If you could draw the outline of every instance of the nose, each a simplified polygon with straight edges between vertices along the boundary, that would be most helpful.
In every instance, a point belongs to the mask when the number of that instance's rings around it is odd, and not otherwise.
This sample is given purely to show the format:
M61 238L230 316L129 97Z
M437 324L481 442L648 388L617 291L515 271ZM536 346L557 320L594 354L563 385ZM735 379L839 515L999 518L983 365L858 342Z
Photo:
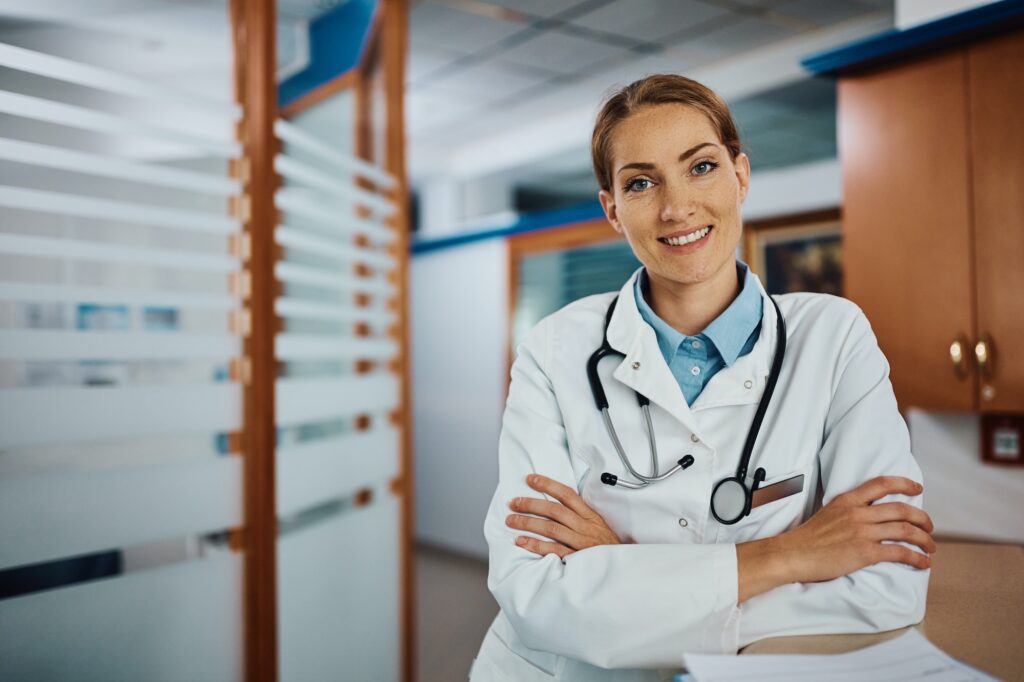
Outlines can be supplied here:
M662 203L660 214L660 218L663 222L672 223L680 222L685 223L690 216L695 212L694 198L692 193L683 182L669 179L663 184Z

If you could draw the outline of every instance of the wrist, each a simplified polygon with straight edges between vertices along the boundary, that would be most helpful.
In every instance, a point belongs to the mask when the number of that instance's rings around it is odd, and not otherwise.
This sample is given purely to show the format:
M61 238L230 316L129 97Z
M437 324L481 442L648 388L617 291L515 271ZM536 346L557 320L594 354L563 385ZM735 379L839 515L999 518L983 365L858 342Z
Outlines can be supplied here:
M738 602L741 604L752 597L775 588L795 581L795 568L792 554L787 548L784 540L779 537L773 537L737 544Z

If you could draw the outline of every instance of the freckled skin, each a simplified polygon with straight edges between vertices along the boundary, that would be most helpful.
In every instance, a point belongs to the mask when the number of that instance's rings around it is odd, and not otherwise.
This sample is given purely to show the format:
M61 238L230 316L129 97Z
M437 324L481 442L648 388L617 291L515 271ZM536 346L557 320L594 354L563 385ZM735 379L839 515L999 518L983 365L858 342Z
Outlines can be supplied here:
M734 263L742 228L741 207L749 186L749 161L744 153L733 161L706 114L684 104L665 104L642 107L614 129L611 144L612 191L601 191L599 197L611 225L624 236L650 276L654 310L675 318L668 309L696 299L709 304L719 312L732 300L738 286ZM715 226L702 247L690 253L677 253L659 241L658 237L711 224ZM689 305L690 323L699 325L714 318L714 309L701 314ZM678 157L685 151L704 142L712 142L681 163ZM652 163L654 169L618 169L632 162ZM633 192L625 189L633 181Z

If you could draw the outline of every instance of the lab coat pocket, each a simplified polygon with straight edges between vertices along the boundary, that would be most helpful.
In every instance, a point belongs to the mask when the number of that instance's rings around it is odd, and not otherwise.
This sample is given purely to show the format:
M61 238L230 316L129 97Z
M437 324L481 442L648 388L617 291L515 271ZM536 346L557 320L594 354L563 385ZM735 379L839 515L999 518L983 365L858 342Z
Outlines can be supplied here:
M750 510L750 514L731 527L723 527L724 536L718 541L743 542L760 538L776 536L802 523L806 498L813 483L810 469L800 469L772 477L761 484L762 489L803 474L803 488L798 492L763 504Z

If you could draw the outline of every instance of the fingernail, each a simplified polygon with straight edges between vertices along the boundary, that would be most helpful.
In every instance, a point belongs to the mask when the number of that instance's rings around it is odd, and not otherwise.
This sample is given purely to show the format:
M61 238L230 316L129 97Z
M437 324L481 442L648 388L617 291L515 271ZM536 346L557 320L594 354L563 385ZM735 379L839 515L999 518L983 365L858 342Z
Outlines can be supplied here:
M531 475L527 476L527 480L528 484L532 484L536 483L537 479L536 475Z
M513 509L517 506L519 502L519 498L514 498L510 501L508 506Z
M506 523L507 525L511 525L513 521L514 517L514 515L507 515L506 519Z
M526 544L527 538L523 536L518 536L515 541L517 545L521 546Z

